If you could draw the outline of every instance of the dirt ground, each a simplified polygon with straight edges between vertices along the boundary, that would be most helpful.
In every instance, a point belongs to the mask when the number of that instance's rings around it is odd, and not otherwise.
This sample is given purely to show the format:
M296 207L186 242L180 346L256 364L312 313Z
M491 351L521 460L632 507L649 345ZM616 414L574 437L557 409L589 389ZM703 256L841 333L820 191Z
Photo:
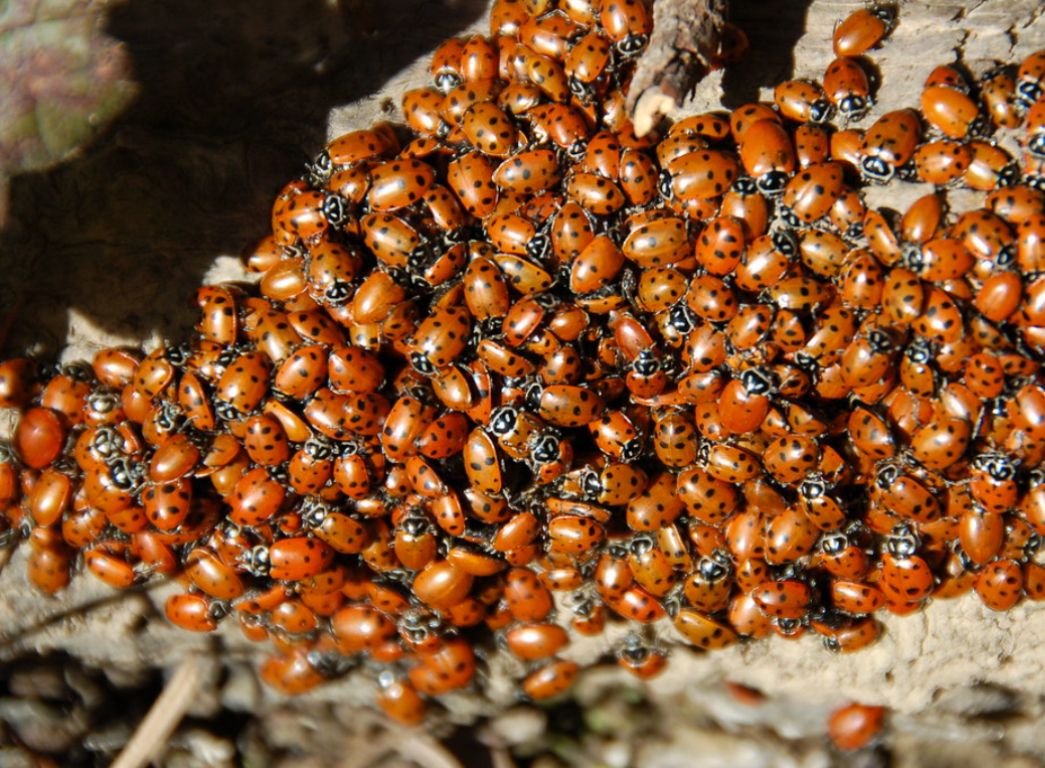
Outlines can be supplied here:
M1045 736L1040 727L1045 706L1045 608L1027 603L1005 614L990 613L974 598L935 603L916 617L885 619L886 634L872 650L851 656L827 654L813 638L742 645L708 655L676 653L669 673L642 687L612 668L596 669L583 680L572 700L551 710L520 707L495 669L482 686L487 698L459 694L430 733L405 734L358 707L372 698L372 684L353 677L292 703L259 689L251 670L257 652L233 630L199 638L168 628L157 610L172 587L164 584L117 596L85 576L54 601L32 593L22 575L24 554L17 551L0 575L0 766L31 764L25 754L66 746L57 764L107 764L162 686L163 675L188 655L213 660L190 718L172 740L164 765L506 766L532 760L534 765L683 766L751 766L893 765L898 766L1045 766ZM395 115L399 93L422 82L428 53L445 37L484 25L485 3L474 0L308 0L227 4L192 0L132 0L112 7L106 30L128 48L141 95L105 136L81 156L51 171L22 175L11 180L8 223L0 234L0 308L16 315L3 355L28 352L88 359L100 346L182 339L193 325L192 291L201 283L243 278L237 256L266 230L272 197L328 137ZM899 27L875 58L882 75L875 115L913 102L931 66L960 58L975 73L1045 46L1045 7L1033 0L910 0L901 4ZM703 82L683 113L765 97L765 87L793 76L819 77L830 56L832 23L862 3L842 0L734 0L733 20L749 34L753 51L746 61ZM831 752L823 736L826 713L848 698L893 708L886 745L855 758ZM727 692L723 681L742 683L764 693L761 703L743 703ZM599 659L613 636L574 648L575 659ZM882 188L873 202L902 207L893 190ZM45 737L59 729L68 743Z

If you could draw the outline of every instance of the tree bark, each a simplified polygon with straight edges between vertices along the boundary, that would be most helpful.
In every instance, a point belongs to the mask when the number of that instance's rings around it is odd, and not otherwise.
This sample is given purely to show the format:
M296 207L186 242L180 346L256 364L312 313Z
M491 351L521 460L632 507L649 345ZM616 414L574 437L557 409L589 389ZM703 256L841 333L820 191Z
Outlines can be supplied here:
M653 128L660 118L677 109L699 83L712 69L723 38L728 10L728 0L658 0L654 5L654 28L648 45L636 67L627 101L637 135L643 135Z

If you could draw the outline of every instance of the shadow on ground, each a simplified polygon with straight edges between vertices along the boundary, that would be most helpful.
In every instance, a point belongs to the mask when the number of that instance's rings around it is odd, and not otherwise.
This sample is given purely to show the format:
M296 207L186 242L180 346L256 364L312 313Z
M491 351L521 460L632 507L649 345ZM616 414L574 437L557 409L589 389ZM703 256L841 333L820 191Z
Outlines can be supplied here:
M808 8L813 0L788 0L773 2L762 0L734 0L730 7L730 20L747 34L750 45L749 53L738 63L726 69L723 79L723 102L726 107L733 108L758 99L759 86L776 83L790 78L795 69L794 48L806 29Z
M0 303L14 299L16 318L5 352L14 353L34 345L52 354L65 344L69 310L83 315L104 332L137 337L153 332L172 339L184 338L193 320L192 291L219 254L236 254L265 233L273 195L323 143L328 111L377 91L390 76L477 18L485 8L483 0L264 0L248 3L224 3L211 0L132 0L113 9L107 32L128 46L141 94L98 143L79 158L50 171L19 176L12 180L9 221L0 238Z

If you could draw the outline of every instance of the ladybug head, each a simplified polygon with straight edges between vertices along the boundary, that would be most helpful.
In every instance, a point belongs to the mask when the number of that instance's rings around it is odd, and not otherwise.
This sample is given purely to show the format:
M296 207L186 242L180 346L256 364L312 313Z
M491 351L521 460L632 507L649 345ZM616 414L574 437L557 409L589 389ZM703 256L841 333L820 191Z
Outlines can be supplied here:
M1031 107L1045 95L1045 90L1042 85L1038 80L1030 78L1021 78L1017 84L1016 89L1017 100L1026 110Z
M336 227L341 227L347 220L349 216L349 207L347 201L338 195L331 193L324 196L321 208L321 212L331 226Z
M119 457L105 461L110 472L114 485L124 491L136 491L143 483L147 469L145 465L135 462L123 457Z
M192 353L188 344L178 344L167 347L165 351L164 356L169 363L177 367L185 365L190 358Z
M532 447L532 456L534 461L541 464L551 463L557 460L560 455L561 442L557 435L546 432L538 436Z
M181 416L181 410L177 404L169 401L164 400L159 403L157 412L154 417L155 423L161 430L169 431L174 430L177 426Z
M925 259L920 245L904 242L901 247L901 262L904 267L916 273L920 274L925 267Z
M810 106L810 113L809 118L811 123L818 124L828 123L834 114L834 107L827 99L817 99Z
M403 531L410 536L417 537L422 535L431 530L431 527L427 520L421 515L412 515L405 518L400 524Z
M896 481L900 474L899 467L892 463L885 463L878 467L875 477L875 483L880 490L887 490Z
M697 318L695 314L686 303L680 301L673 305L668 311L668 323L671 329L681 334L688 334L697 326Z
M599 473L594 469L590 467L585 467L582 471L580 479L580 485L584 493L591 498L597 498L602 491L602 485Z
M120 407L121 402L119 394L108 388L98 388L90 393L87 397L85 403L87 408L100 417L113 412Z
M526 388L524 397L527 407L533 410L538 410L541 396L543 392L543 386L538 382L534 382Z
M305 654L305 659L314 670L325 677L335 677L343 675L358 665L357 657L345 656L332 651L324 651L317 649L311 649Z
M772 373L764 368L758 367L753 367L743 371L740 376L740 381L746 392L750 395L767 395L775 389L773 379Z
M355 291L351 284L343 280L337 279L323 292L323 302L330 305L339 305L344 303L354 295Z
M801 226L802 222L790 206L784 205L779 205L777 208L777 215L778 219L790 228L797 228Z
M740 176L733 182L732 191L740 195L745 196L759 193L758 186L753 178L746 176Z
M237 408L230 403L222 400L215 399L214 403L215 407L215 414L221 419L225 421L235 421L239 419L241 414Z
M906 347L904 354L912 363L921 365L929 363L933 358L933 352L932 343L927 339L923 337L916 337Z
M435 76L434 81L435 87L443 93L448 93L463 83L461 76L451 70L444 70Z
M621 643L616 652L617 657L631 664L640 665L646 661L656 651L653 647L641 638L636 633L629 633Z
M641 376L652 376L660 370L660 363L653 349L643 349L639 353L631 365L634 371Z
M543 263L551 249L551 241L548 235L543 232L539 232L530 239L526 245L526 249L527 255L532 259Z
M116 458L118 454L122 453L123 439L116 430L111 427L106 426L102 426L97 428L91 442L91 449L104 459Z
M630 34L616 43L615 47L620 54L626 58L631 58L639 55L645 48L648 42L648 36L639 34Z
M1040 158L1045 158L1045 130L1039 130L1031 135L1026 145L1027 151Z
M801 482L799 489L800 494L806 501L817 499L823 497L827 491L827 486L822 477L816 476L810 476Z
M798 240L793 229L788 227L775 227L771 233L770 236L774 249L784 256L791 257L797 255L799 248Z
M642 452L642 442L640 438L636 437L624 443L621 449L620 457L623 462L628 463L638 460Z
M648 534L639 534L634 537L630 543L629 548L634 555L641 556L649 552L654 548L655 544L653 537Z
M657 188L660 195L664 200L671 201L674 197L674 190L672 182L672 177L669 171L663 169L658 178Z
M820 541L820 547L823 552L828 555L837 555L849 546L849 540L845 533L837 531L825 534Z
M435 370L426 353L420 352L411 352L410 357L411 366L419 373L425 376L429 376L434 375Z
M704 556L699 561L697 567L697 571L704 580L710 582L718 582L728 577L730 569L728 560L724 560L719 557L712 557Z
M868 342L873 352L877 354L885 354L893 351L893 341L890 335L880 329L874 328L867 335Z
M914 530L908 524L902 524L895 527L886 538L885 543L885 548L888 553L897 557L910 557L916 553L920 544L918 537Z
M774 170L766 173L759 177L756 182L757 188L764 194L768 196L775 196L781 194L787 184L789 176L785 171Z
M1018 461L1003 453L992 452L977 455L972 461L972 465L975 469L986 473L994 480L1000 482L1007 482L1015 479L1017 474Z
M870 106L868 98L857 95L851 95L842 99L838 106L839 111L844 119L848 121L853 121L862 118Z
M64 374L75 381L92 383L94 380L94 376L93 369L82 361L78 361L64 365L62 371Z
M313 497L309 497L303 503L300 511L302 523L309 528L317 528L323 523L330 511L326 504Z
M306 165L306 173L312 186L322 186L323 182L328 178L333 168L333 165L329 154L325 149L314 157L312 162Z
M582 104L589 104L594 100L596 93L591 84L582 82L572 75L568 80L568 84L571 94L577 98Z
M517 424L519 416L518 410L510 406L504 406L494 410L491 415L489 429L492 434L497 437L502 437L508 434L514 430Z
M245 552L241 557L241 561L245 569L254 576L260 577L264 577L268 575L270 568L269 552L267 546L262 545L258 545Z
M328 441L319 437L313 436L304 443L303 450L308 456L317 461L324 461L330 459L333 455L334 450L332 444ZM358 449L358 446L354 443L349 443L352 445Z
M566 149L566 154L569 159L574 162L578 162L582 160L587 151L587 145L584 139L578 139Z
M894 166L877 156L870 155L861 159L860 163L860 167L862 175L869 180L876 183L883 184L891 180L895 172Z

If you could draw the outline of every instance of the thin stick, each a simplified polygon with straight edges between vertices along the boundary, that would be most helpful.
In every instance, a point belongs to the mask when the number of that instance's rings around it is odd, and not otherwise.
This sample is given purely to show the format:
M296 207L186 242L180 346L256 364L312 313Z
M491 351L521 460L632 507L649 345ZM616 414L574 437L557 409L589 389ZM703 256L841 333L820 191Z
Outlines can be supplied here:
M201 684L207 660L194 655L182 661L117 759L110 768L142 768L158 755L194 700Z
M396 745L396 751L401 756L414 761L429 768L462 768L461 763L439 742L427 734L417 730L411 730L403 729L402 738Z
M665 114L678 107L710 70L721 40L729 0L659 0L653 6L655 23L649 44L640 59L630 85L627 102L637 136L645 135Z

